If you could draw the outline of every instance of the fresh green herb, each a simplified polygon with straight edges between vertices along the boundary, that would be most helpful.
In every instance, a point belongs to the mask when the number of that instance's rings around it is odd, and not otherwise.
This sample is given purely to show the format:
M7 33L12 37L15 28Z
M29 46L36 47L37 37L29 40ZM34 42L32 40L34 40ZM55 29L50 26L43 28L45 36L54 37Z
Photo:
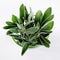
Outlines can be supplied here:
M54 15L52 15L52 8L50 7L46 10L44 14L43 14L41 10L37 11L35 15L33 14L31 9L29 10L31 10L29 14L26 8L27 7L23 5L25 4L22 4L19 9L20 13L19 11L19 19L17 16L13 15L12 16L12 22L8 21L6 22L7 26L4 26L4 29L8 29L7 34L8 35L12 37L15 43L22 47L22 51L21 55L23 55L29 47L30 48L31 48L39 45L44 46L49 48L50 47L50 43L51 43L47 37L48 37L50 33L52 33L51 29L53 28L54 23L55 22L51 20L54 18Z

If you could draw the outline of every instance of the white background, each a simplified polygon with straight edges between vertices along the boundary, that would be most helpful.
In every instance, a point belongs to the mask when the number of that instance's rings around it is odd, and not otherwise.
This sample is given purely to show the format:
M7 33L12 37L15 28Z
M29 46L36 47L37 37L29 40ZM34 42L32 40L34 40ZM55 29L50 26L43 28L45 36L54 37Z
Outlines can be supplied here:
M0 60L60 60L60 0L0 0ZM6 25L5 22L10 20L11 22L11 18L12 14L14 14L19 17L19 7L23 2L27 7L29 11L29 7L31 7L34 13L36 13L36 11L40 9L40 11L41 9L43 13L48 7L52 7L52 11L55 16L53 20L54 20L54 24L53 33L49 35L51 36L49 38L51 42L51 47L50 48L40 47L33 49L28 49L26 53L25 52L24 56L21 56L21 50L22 48L14 43L14 42L11 37L7 36L6 34L6 30L2 29L4 28L2 27Z

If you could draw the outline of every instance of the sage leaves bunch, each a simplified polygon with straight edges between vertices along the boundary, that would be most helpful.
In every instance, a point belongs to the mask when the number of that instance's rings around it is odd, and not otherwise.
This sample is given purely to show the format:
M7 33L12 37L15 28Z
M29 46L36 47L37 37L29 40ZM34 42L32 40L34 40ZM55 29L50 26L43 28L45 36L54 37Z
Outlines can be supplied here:
M12 21L11 22L9 21L6 22L7 26L4 26L4 29L8 29L7 34L8 35L12 37L15 43L22 47L22 54L21 52L22 56L26 51L28 48L32 48L33 46L33 48L39 45L44 46L48 48L50 47L50 43L51 43L47 37L48 37L50 33L52 33L51 29L53 28L54 23L55 22L51 20L55 17L54 16L52 13L52 8L50 7L47 9L46 10L44 13L44 15L41 10L38 10L35 15L33 13L31 8L30 7L30 12L28 13L26 6L23 5L25 4L22 4L19 9L19 17L18 17L14 15L12 15Z

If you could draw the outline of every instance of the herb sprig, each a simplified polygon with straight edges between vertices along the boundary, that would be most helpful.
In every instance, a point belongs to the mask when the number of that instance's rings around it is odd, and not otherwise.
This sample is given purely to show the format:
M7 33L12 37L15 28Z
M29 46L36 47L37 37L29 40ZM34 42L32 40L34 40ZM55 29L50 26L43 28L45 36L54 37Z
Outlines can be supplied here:
M49 48L50 47L50 43L51 43L47 37L47 35L48 37L50 33L52 33L51 29L53 28L54 23L55 22L51 20L54 18L54 15L50 14L52 13L52 9L50 6L44 13L44 15L41 10L37 11L35 15L33 15L32 11L30 8L30 12L29 14L26 8L27 7L23 5L25 4L22 4L19 9L19 15L20 13L19 18L17 17L18 16L12 15L12 22L8 21L6 22L7 26L4 26L4 29L8 29L7 34L8 35L12 37L15 42L16 43L20 46L22 47L22 54L21 52L22 56L26 51L29 47L30 48L34 47L38 45L44 46Z

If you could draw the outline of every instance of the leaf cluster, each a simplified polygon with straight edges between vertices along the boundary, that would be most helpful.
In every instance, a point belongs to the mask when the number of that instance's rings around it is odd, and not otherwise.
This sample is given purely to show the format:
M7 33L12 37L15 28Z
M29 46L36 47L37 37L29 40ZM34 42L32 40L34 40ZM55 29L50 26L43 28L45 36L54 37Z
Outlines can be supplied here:
M13 15L12 16L12 21L11 22L9 21L6 22L7 26L4 26L4 29L8 29L7 34L7 35L11 36L16 43L21 46L22 46L22 54L21 52L22 56L26 51L28 48L33 47L39 45L44 46L49 48L50 47L50 43L51 43L47 37L48 35L49 37L49 35L52 31L51 32L52 27L53 29L54 21L51 20L54 18L54 15L52 15L52 8L50 7L47 9L46 10L44 13L44 15L41 10L38 10L35 15L33 13L31 9L30 8L30 13L28 13L26 6L23 5L25 4L22 4L19 9L19 19L17 16Z

